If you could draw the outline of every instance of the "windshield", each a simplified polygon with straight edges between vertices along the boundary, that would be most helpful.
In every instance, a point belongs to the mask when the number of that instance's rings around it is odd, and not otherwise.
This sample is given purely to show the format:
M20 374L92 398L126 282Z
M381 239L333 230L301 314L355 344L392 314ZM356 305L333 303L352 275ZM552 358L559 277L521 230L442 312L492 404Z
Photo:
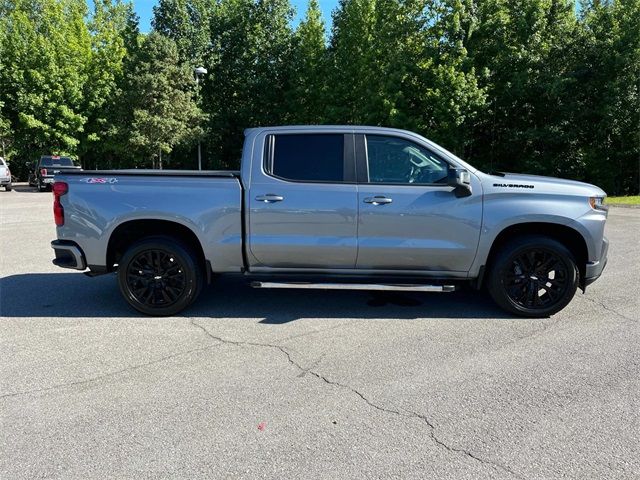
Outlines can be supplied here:
M74 166L72 159L68 157L62 157L49 156L45 157L41 157L40 166L44 167L59 166Z

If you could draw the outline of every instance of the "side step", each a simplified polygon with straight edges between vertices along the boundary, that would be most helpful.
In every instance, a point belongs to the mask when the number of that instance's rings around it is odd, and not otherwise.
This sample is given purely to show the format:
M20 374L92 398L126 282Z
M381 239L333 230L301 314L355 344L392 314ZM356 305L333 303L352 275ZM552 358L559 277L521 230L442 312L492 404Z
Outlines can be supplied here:
M255 281L250 283L253 288L269 288L292 289L315 289L338 290L354 290L387 291L410 291L433 292L451 292L456 290L455 285L437 285L415 284L369 284L347 283L318 283L296 282L271 282Z

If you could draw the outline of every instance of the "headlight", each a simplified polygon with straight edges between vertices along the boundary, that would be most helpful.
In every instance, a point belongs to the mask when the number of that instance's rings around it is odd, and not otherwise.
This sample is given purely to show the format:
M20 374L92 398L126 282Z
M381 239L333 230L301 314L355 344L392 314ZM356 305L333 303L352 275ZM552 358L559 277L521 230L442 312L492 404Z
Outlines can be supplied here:
M607 211L609 207L604 204L604 197L590 197L589 199L589 203L592 209L597 210L603 211Z

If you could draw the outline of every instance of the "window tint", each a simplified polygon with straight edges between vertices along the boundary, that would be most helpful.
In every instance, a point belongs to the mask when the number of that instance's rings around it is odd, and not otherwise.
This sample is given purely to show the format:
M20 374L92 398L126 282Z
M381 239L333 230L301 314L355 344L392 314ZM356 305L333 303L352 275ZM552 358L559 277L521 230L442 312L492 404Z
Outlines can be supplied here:
M448 164L426 149L411 142L400 138L385 136L367 135L366 140L369 177L369 182L374 183L428 184L437 183L447 183Z
M57 166L74 166L73 161L68 157L42 157L40 162L40 166L44 167Z
M344 182L344 136L340 134L289 134L287 135L274 135L272 141L274 142L269 171L274 175L286 179L300 181Z

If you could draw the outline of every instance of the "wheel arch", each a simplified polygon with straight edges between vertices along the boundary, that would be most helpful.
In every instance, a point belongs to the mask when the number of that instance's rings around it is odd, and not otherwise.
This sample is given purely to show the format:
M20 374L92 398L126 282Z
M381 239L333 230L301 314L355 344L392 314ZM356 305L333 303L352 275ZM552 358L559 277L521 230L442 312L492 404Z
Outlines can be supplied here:
M528 222L512 224L502 229L494 239L486 259L483 270L483 276L489 270L493 260L501 247L514 238L526 235L539 235L546 236L560 242L571 252L576 261L580 275L580 285L584 281L585 271L589 255L588 246L584 237L578 230L566 225L549 222ZM478 285L482 282L481 278Z
M184 224L175 221L158 219L132 219L118 225L112 232L109 238L106 254L106 269L110 272L115 270L114 265L118 264L127 248L135 242L143 238L158 235L172 237L180 241L193 250L196 254L204 269L206 265L207 278L209 278L210 266L205 256L201 241L193 230Z

